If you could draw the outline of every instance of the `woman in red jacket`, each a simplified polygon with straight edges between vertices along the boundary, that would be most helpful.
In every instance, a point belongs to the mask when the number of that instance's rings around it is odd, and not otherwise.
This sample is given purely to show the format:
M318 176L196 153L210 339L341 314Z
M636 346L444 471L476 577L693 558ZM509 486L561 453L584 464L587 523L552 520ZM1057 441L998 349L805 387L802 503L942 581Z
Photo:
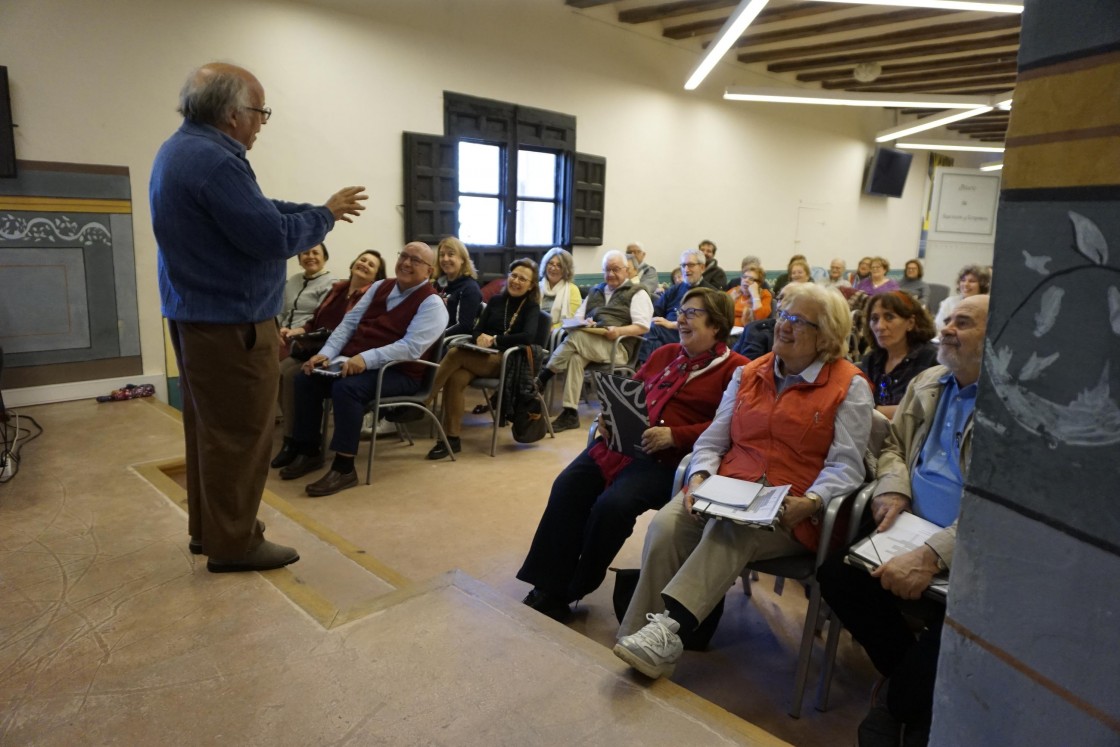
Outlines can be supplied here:
M595 590L604 580L608 566L631 533L639 514L658 509L670 499L676 466L711 421L724 390L736 370L747 360L728 349L726 342L734 322L733 302L724 292L698 286L684 295L678 319L681 342L658 347L635 376L645 384L650 425L642 437L642 448L652 459L632 462L630 458L608 449L602 438L578 456L556 479L529 552L516 578L534 585L523 603L555 619L564 620L571 614L569 604Z

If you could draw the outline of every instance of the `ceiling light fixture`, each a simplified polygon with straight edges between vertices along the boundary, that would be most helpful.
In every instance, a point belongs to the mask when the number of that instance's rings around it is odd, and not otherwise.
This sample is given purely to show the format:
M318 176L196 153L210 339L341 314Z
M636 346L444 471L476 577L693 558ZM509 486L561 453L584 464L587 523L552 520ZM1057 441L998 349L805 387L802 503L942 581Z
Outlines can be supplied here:
M696 89L730 48L742 35L745 30L754 20L767 4L769 0L742 0L734 12L723 25L715 41L690 76L684 87L687 91Z
M855 0L864 5L872 5L962 11L972 11L994 13L1023 13L1022 2L1014 3L974 2L967 0ZM827 2L851 4L854 0L817 0L821 2Z
M869 83L874 81L879 78L882 73L882 68L880 64L876 62L862 62L855 66L852 74L854 79L861 83Z
M1002 110L1010 111L1012 107L1012 98L1007 99L996 103L993 106Z
M971 145L966 141L944 140L926 140L918 142L896 142L897 147L909 149L945 151L980 152L1003 153L1005 148L1003 143L987 145Z
M779 103L880 107L956 109L973 109L990 105L990 97L977 95L896 94L813 90L775 87L729 87L725 90L724 99L728 100Z
M993 161L989 162L981 163L979 167L980 171L997 171L1002 170L1003 166L1003 161Z
M972 109L944 115L936 115L898 126L882 131L876 135L875 141L881 143L895 140L944 125L970 118L993 111L993 106L985 106Z

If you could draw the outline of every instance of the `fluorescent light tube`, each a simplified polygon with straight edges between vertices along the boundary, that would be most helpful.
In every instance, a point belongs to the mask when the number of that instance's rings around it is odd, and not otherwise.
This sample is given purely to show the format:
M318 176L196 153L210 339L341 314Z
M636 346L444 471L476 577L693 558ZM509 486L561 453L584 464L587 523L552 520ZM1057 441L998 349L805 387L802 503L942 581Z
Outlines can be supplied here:
M723 99L731 100L778 103L882 107L956 109L972 109L989 105L990 96L973 95L901 94L833 91L776 87L727 87Z
M989 162L981 163L979 167L980 171L995 171L1002 170L1003 166L1003 161L993 161Z
M686 90L695 90L730 48L742 35L745 30L754 20L767 4L769 0L742 0L734 12L724 24L716 40L709 48L707 53L694 70L684 86Z
M897 142L896 146L900 148L926 150L1003 153L1005 148L1003 143L986 145L971 145L967 141L945 140L926 140L911 142Z
M984 106L978 108L945 115L935 115L882 131L875 138L876 142L887 142L895 140L940 126L969 118L992 111L994 107Z
M817 0L821 2L828 2L850 4L854 2L864 5L870 5L964 11L970 11L994 13L1023 13L1023 7L1021 3L1013 3L975 2L967 0Z

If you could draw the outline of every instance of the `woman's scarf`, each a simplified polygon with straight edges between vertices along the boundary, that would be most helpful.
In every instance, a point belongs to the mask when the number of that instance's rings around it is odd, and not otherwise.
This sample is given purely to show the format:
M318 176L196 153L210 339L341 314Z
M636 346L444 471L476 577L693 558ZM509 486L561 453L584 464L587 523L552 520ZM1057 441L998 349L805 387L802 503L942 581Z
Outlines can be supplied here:
M553 327L558 325L562 318L561 312L570 307L570 293L571 285L568 281L564 280L559 281L556 286L552 286L546 277L546 279L541 287L543 296L552 296L554 299L551 308L551 315Z

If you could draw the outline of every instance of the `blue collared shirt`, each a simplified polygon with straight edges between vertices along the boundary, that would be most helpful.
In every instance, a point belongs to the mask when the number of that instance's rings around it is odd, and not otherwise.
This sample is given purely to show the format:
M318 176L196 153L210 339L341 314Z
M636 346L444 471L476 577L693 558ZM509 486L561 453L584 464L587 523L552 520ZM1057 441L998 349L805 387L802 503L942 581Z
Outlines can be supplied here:
M334 226L333 214L324 206L283 202L265 197L258 186L243 145L212 126L186 121L161 147L153 164L149 190L153 227L158 246L158 274L163 316L176 321L229 324L259 322L279 314L282 305L287 259L319 243Z
M960 450L965 427L975 407L977 383L961 388L951 372L939 380L944 389L939 400L934 419L911 476L912 496L912 509L915 514L943 527L950 525L958 516L963 488L963 477L960 467Z
M449 316L443 300L437 295L432 294L420 304L402 339L384 346L364 351L360 354L365 362L367 371L375 370L393 360L419 360L446 329ZM349 341L383 281L377 281L366 292L352 310L347 313L319 352L330 360L336 357ZM397 285L391 290L386 300L387 309L391 310L425 283L421 283L403 291Z

